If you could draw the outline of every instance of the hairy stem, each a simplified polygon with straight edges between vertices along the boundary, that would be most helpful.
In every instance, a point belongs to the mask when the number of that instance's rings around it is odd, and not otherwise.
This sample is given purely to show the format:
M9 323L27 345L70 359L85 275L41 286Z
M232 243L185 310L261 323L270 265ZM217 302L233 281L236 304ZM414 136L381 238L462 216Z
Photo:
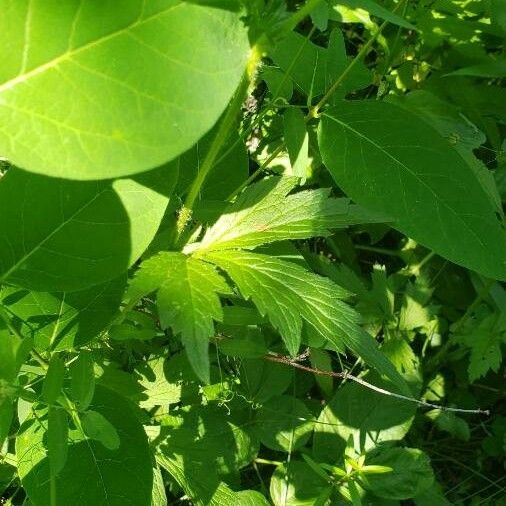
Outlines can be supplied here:
M180 212L176 227L176 246L180 243L182 237L188 223L191 219L193 208L205 181L209 173L214 166L216 160L223 146L227 140L238 116L250 85L253 79L259 62L261 58L261 53L258 44L253 47L247 67L234 97L221 121L220 125L216 134L197 175L192 184L185 200L183 207Z

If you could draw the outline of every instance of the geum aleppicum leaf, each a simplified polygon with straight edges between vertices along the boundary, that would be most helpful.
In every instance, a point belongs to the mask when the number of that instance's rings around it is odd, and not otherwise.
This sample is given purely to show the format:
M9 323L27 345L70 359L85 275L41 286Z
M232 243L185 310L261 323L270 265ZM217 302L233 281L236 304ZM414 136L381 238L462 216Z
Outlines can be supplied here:
M230 294L231 290L222 276L217 273L215 267L198 259L175 252L162 252L144 262L131 284L128 295L131 299L138 299L143 296L156 291L160 321L163 328L171 327L175 334L180 334L190 363L201 380L208 383L210 379L210 371L208 354L209 340L214 334L214 320L222 321L223 315L220 300L218 294Z
M247 299L251 299L262 315L267 315L272 324L280 333L289 352L294 355L298 352L301 341L302 326L304 322L318 335L325 339L330 347L340 353L346 347L363 359L365 363L387 377L405 393L410 395L406 385L389 360L380 352L374 339L360 327L358 314L342 300L349 294L330 280L310 272L296 264L261 254L247 251L230 250L209 252L205 254L204 258L223 269L237 286L243 296Z
M92 0L67 0L63 3L40 0L0 0L0 62L0 152L16 165L31 171L57 177L86 180L116 177L138 173L160 165L184 152L209 130L218 119L238 85L244 70L249 50L247 31L237 12L178 0L99 2ZM47 36L48 27L52 27L50 41Z
M198 256L204 252L228 249L252 249L263 244L290 239L304 239L317 236L330 236L330 229L342 228L359 223L381 221L387 221L384 216L373 214L351 203L346 198L329 198L330 189L307 190L288 195L297 186L299 179L295 177L272 177L250 186L237 199L206 233L199 244L192 244L187 247L188 252L194 251Z

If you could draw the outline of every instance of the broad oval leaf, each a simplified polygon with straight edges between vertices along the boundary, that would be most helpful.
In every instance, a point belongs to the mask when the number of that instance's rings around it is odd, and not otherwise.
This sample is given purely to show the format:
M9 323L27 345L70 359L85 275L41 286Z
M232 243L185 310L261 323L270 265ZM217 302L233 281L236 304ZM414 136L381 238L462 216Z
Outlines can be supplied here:
M99 505L120 506L131 504L138 506L150 506L151 502L153 475L151 454L145 433L127 402L107 388L97 387L91 407L98 412L112 424L118 433L121 443L117 450L108 450L100 442L86 439L83 433L74 428L69 431L69 443L66 464L55 479L56 504L79 506ZM24 488L34 506L47 506L50 502L50 472L46 445L47 414L40 410L36 417L30 417L21 427L19 436L16 441L16 453L18 460L18 471Z
M99 284L119 276L144 252L156 233L168 203L168 198L175 183L176 175L160 169L133 178L110 181L77 182L35 175L16 169L10 169L0 181L0 213L3 225L0 231L0 281L38 291L75 291Z
M126 284L126 276L122 275L114 280L79 291L68 293L52 293L31 291L14 287L4 287L0 292L0 302L9 312L23 335L33 336L35 349L40 352L68 350L82 346L96 338L117 313Z
M319 141L323 159L338 185L359 204L391 216L394 226L417 241L452 261L493 278L506 280L506 235L504 226L495 214L495 206L468 163L436 130L416 115L389 103L375 101L344 102L323 114L319 135Z
M1 19L0 26L0 152L15 164L33 172L59 177L84 180L110 178L134 174L155 167L187 150L212 127L221 114L238 84L245 66L249 48L246 32L238 13L178 0L162 0L155 2L126 0L119 9L116 2L97 2L93 0L69 0L64 3L44 0L0 0ZM48 39L48 25L52 35Z

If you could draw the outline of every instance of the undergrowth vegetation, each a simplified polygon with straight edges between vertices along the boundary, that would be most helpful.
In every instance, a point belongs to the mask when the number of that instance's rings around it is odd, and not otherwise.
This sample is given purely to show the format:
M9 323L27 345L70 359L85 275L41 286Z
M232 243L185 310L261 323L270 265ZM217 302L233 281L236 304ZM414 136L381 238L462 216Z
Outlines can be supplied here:
M224 506L387 506L506 505L506 421L502 351L506 342L506 239L503 210L506 199L506 0L125 0L121 2L85 0L0 0L0 504L34 506L163 506L181 504Z

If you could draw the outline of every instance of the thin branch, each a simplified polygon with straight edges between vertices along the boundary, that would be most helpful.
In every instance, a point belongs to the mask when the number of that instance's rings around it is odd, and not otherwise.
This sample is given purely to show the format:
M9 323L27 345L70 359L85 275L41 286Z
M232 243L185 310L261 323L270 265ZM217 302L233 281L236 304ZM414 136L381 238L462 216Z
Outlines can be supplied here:
M490 410L454 408L431 403L415 398L392 392L372 384L356 376L351 375L348 371L339 372L327 371L300 364L298 360L304 359L305 355L295 358L273 354L263 356L265 360L288 365L297 369L324 376L328 376L345 380L350 380L378 393L388 396L414 403L422 407L437 409L448 412L472 414L479 414L490 415Z

